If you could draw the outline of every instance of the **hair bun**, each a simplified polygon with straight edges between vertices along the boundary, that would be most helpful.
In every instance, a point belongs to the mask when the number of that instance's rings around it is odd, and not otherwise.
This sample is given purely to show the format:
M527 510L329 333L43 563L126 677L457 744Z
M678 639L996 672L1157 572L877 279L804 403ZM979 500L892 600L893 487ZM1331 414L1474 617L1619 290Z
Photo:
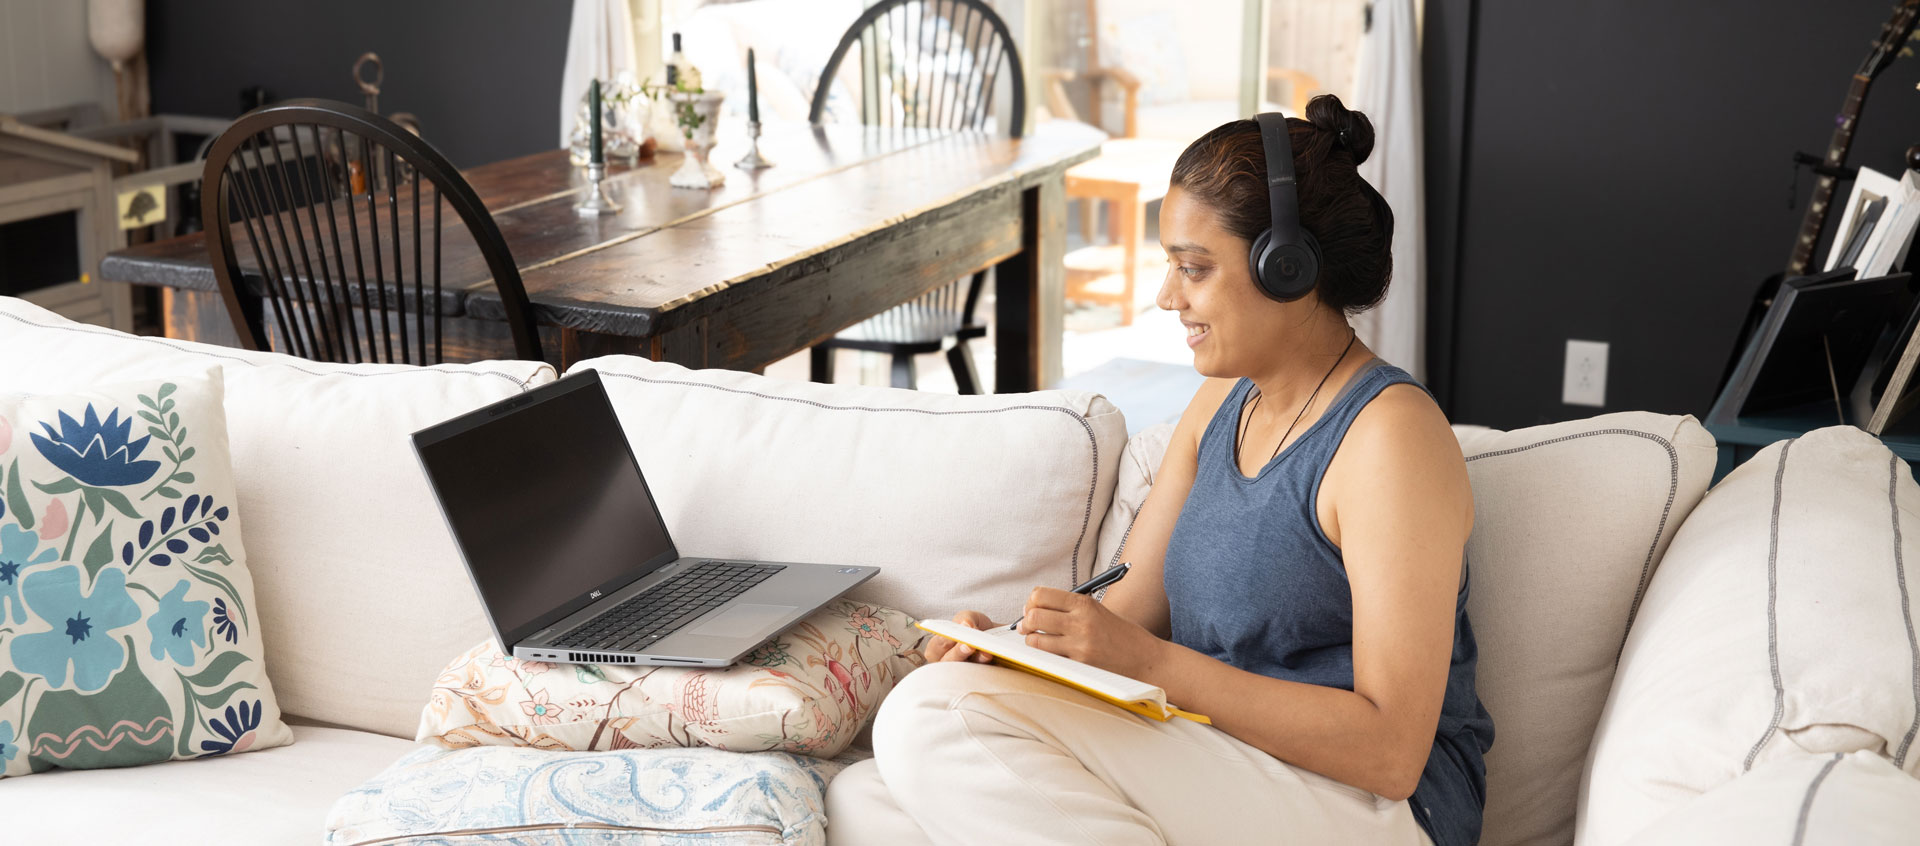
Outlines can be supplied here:
M1334 94L1322 94L1312 98L1307 104L1305 117L1317 130L1333 134L1337 146L1347 149L1351 154L1355 165L1363 163L1371 153L1375 142L1374 130L1370 121L1364 113L1349 109Z

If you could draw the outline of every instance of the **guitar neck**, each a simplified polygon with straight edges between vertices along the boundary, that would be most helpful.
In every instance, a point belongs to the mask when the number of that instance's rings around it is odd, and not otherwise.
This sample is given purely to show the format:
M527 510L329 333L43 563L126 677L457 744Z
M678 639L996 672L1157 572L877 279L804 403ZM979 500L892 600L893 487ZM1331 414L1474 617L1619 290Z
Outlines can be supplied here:
M1827 172L1817 177L1810 203L1803 218L1786 271L1787 276L1805 276L1824 225L1838 179L1830 174L1842 166L1849 152L1855 128L1871 77L1855 74L1841 113L1836 116L1836 127L1830 140L1823 163Z

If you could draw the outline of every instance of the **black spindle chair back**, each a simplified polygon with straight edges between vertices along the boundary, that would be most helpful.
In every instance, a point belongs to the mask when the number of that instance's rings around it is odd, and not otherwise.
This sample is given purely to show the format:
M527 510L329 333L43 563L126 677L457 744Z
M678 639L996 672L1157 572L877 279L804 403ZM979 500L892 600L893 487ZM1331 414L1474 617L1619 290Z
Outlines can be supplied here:
M351 104L304 98L256 109L239 118L213 142L206 158L201 198L209 252L222 295L244 347L256 350L273 348L308 359L345 363L368 362L435 364L445 359L442 314L455 313L463 291L442 289L442 248L449 228L472 238L504 303L517 357L541 360L540 342L517 267L491 215L459 172L432 146L383 117ZM253 264L244 265L236 237L246 242ZM450 206L455 219L443 222L442 206Z
M1026 103L1024 70L1006 23L982 0L882 0L866 10L844 34L828 62L814 91L808 120L818 126L823 120L834 84L849 53L858 45L861 123L885 127L982 130L995 119L994 94L1004 78L1012 94L1007 129L1013 139L1023 137ZM974 318L986 276L984 269L867 320L816 346L812 352L812 380L833 381L832 349L849 348L893 355L891 383L896 387L916 388L912 355L941 351L948 337L954 340L946 353L960 393L978 393L980 384L965 342L985 335L987 329Z
M835 78L851 49L858 45L861 123L877 126L960 129L983 129L993 117L995 92L1003 76L1010 84L1012 106L1007 124L1011 137L1023 136L1026 100L1024 71L1006 23L982 0L883 0L867 9L843 36L829 60L813 96L809 118L815 125L822 121Z

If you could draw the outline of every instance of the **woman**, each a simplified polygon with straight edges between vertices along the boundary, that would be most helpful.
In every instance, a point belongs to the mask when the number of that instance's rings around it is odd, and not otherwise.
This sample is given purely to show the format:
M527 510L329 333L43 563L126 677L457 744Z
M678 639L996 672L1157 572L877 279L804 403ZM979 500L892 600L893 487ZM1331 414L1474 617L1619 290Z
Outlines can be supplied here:
M828 793L829 836L837 843L1341 843L1471 845L1478 839L1492 724L1474 692L1475 643L1466 616L1467 579L1463 551L1474 513L1464 461L1447 421L1423 387L1358 344L1347 318L1381 301L1391 272L1392 212L1355 171L1374 145L1371 124L1328 95L1285 124L1297 175L1300 227L1316 237L1323 257L1310 293L1280 302L1256 288L1248 250L1271 221L1265 152L1255 120L1223 124L1188 147L1176 165L1160 216L1160 236L1171 266L1156 303L1179 313L1205 382L1177 425L1157 477L1121 552L1132 571L1099 601L1053 588L1035 588L1017 628L1037 647L1160 686L1181 709L1210 716L1211 727L1179 718L1159 723L1014 669L982 665L987 657L939 637L927 647L929 665L902 679L875 719L875 759L845 770ZM978 611L963 611L953 619L979 629L997 625Z

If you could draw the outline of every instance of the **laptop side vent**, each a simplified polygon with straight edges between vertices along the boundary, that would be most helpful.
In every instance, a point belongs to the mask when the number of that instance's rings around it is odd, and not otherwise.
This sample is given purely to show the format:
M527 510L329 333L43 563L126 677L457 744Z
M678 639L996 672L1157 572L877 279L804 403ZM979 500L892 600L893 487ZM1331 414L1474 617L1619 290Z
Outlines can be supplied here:
M636 662L634 656L587 652L568 652L569 661L575 663L600 664L632 664Z

